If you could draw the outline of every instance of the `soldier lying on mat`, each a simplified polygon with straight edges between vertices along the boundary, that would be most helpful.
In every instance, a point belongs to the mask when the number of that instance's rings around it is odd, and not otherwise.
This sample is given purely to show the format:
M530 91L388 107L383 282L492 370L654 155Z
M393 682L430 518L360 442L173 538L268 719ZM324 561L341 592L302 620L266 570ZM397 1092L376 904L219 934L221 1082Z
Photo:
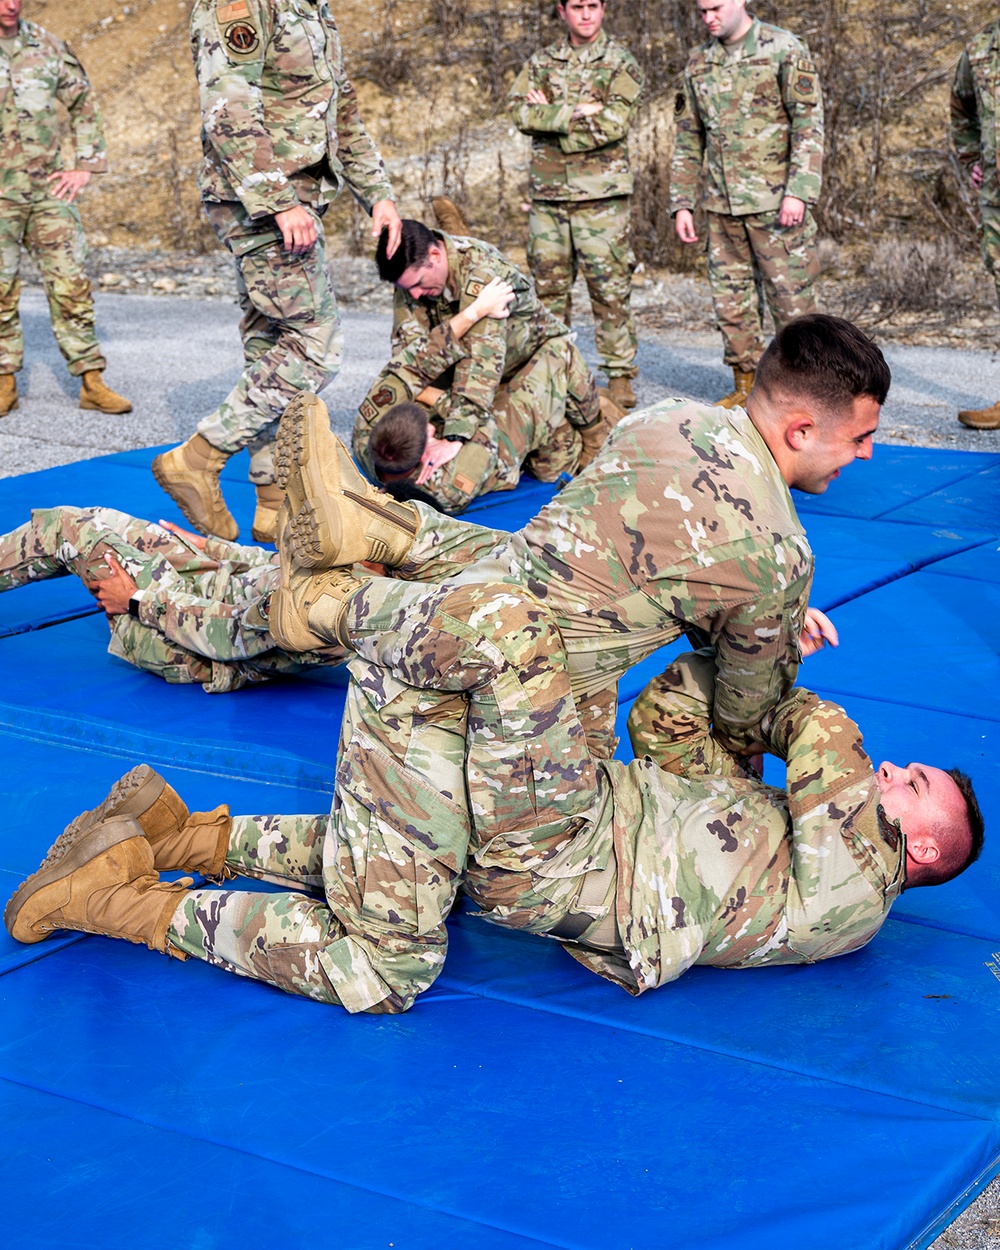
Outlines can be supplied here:
M338 645L323 646L307 653L287 653L277 646L258 607L280 584L279 560L275 553L187 532L164 520L155 525L110 508L59 507L34 510L30 522L0 538L0 592L41 580L76 574L107 612L111 629L110 654L176 684L201 683L209 693L227 692L280 675L299 673L318 666L340 663L346 654Z
M690 653L674 663L637 704L630 726L638 750L654 752L628 765L592 759L574 707L561 637L543 606L500 585L429 591L405 646L357 630L332 815L231 816L227 806L191 814L176 792L146 764L131 770L98 808L76 819L6 906L5 923L16 940L32 944L63 928L120 937L184 959L189 956L353 1012L402 1012L436 980L448 947L445 919L461 884L493 923L555 938L581 963L634 994L665 984L696 964L745 969L773 963L813 962L856 950L876 934L901 890L950 880L977 857L983 840L983 821L966 775L919 764L871 766L858 729L840 708L799 687L790 691L761 724L766 748L787 762L787 792L764 785L710 731L716 666L712 654ZM237 874L280 884L282 893L235 891L160 880L160 871L199 871L218 880ZM496 624L489 648L476 623L488 616Z
M404 220L401 246L390 259L381 240L377 256L381 277L397 287L391 358L362 401L353 436L353 449L367 472L387 483L400 476L411 477L420 463L420 489L442 509L454 514L488 491L514 489L523 463L538 479L551 482L588 464L621 413L606 396L598 396L595 379L564 325L539 303L532 282L488 242L433 232L418 221ZM389 415L398 405L415 401L427 408L412 430L399 430L408 419ZM414 445L425 440L429 422L437 444L421 464L423 449ZM507 294L496 312L496 292ZM373 440L376 429L381 429L378 451Z

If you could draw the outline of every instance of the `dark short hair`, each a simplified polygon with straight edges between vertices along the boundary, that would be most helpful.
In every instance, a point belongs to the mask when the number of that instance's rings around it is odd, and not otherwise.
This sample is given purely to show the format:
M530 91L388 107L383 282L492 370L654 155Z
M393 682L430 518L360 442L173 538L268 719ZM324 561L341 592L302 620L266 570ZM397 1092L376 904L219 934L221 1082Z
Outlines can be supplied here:
M835 411L849 407L857 397L869 396L882 406L892 383L890 370L879 347L856 326L843 318L817 313L795 318L775 334L757 366L755 384L769 400L784 396L800 396Z
M428 410L414 402L403 402L392 406L381 415L372 427L369 442L369 451L376 474L382 482L389 478L402 478L412 473L419 465L427 444Z
M958 862L946 860L939 875L934 878L934 884L941 884L958 876L969 866L979 858L984 844L985 832L984 819L969 776L957 767L945 770L955 782L964 799L970 835L970 846L966 855Z
M408 267L422 265L426 260L430 247L443 245L441 239L423 223L413 219L403 219L400 243L391 257L387 256L388 227L384 228L379 237L375 257L380 277L384 281L396 283Z

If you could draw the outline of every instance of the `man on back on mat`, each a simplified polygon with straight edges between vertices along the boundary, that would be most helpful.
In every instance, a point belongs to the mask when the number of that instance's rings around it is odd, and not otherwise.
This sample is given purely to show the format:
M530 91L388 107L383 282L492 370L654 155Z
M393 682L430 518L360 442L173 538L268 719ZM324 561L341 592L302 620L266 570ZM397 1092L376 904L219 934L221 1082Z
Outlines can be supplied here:
M283 652L273 638L259 609L280 583L279 558L274 552L189 533L166 521L154 525L113 509L63 506L32 511L31 521L0 538L0 592L39 581L76 574L107 613L111 629L109 653L174 684L201 683L208 693L228 692L281 675L290 675L343 661L343 648L325 646L303 655Z
M531 282L497 250L482 240L433 232L418 221L404 220L400 246L390 258L382 238L376 256L381 278L396 285L392 358L361 405L353 436L354 453L369 473L376 474L370 443L373 426L392 406L421 399L431 404L430 419L439 438L457 445L449 460L437 462L422 488L448 510L457 511L500 475L510 476L502 428L508 432L510 444L525 446L525 455L554 443L553 479L578 457L581 443L589 456L604 440L611 420L621 415L611 404L601 405L594 378L564 326L539 303ZM512 289L505 317L472 316L480 297L496 279Z

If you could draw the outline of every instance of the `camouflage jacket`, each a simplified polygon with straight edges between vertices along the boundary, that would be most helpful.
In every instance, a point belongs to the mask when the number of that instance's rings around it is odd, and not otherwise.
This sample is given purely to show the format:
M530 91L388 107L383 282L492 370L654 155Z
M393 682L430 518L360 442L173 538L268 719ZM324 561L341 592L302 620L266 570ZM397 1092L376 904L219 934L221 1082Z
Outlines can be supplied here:
M579 439L566 426L579 424L580 412L566 401L572 388L589 369L567 334L544 342L510 382L499 383L490 411L483 417L477 430L454 458L438 468L422 488L445 513L458 514L480 495L513 489L518 485L526 459L533 474L544 481L556 481L562 472L571 474L576 470L580 449ZM406 349L380 373L361 406L354 431L354 452L374 481L376 476L370 453L371 427L388 408L427 387L449 382L440 375L465 355L461 343L452 336L449 322L432 329L418 352ZM447 390L427 414L440 436L451 411L451 393Z
M704 163L707 173L703 204L706 211L739 216L777 209L786 194L813 204L820 195L823 151L823 107L817 70L804 43L791 33L754 19L746 38L733 50L714 39L691 55L685 71L684 88L676 100L676 136L671 172L671 211L696 208L699 178Z
M448 385L447 411L441 411L443 437L469 440L490 418L497 387L530 359L544 341L567 334L567 328L539 302L532 282L497 250L482 240L441 234L450 268L448 286L439 298L415 301L397 288L392 335L392 362L386 367L396 381L390 386L378 385L362 403L354 438L355 450L364 463L367 459L367 431L385 408L415 395L453 363L453 379ZM508 319L481 318L459 342L431 333L471 303L492 278L500 277L514 287L515 297Z
M694 963L744 969L771 963L809 963L857 950L877 933L904 884L905 846L902 832L882 812L872 764L863 747L860 731L841 708L801 688L792 689L767 719L765 738L769 751L787 762L786 790L778 790L750 777L713 739L710 729L713 676L712 656L686 655L657 680L655 733L649 734L650 715L639 710L647 731L640 744L654 754L628 765L604 763L614 798L604 810L612 826L617 865L616 916L625 951L621 957L568 947L579 961L637 993L675 979Z
M356 94L346 76L339 34L324 0L196 0L191 15L191 44L200 90L204 160L198 181L204 200L241 202L252 219L290 209L301 201L317 204L333 200L344 180L369 212L373 203L393 196L381 157L361 119Z
M950 109L952 142L959 159L967 167L980 162L984 173L979 195L983 202L994 205L1000 204L1000 178L998 174L997 97L1000 90L1000 22L995 22L973 39L959 59L951 91Z
M523 67L511 89L507 103L516 127L531 137L530 195L538 200L577 201L629 195L634 187L629 163L627 138L638 104L644 78L632 54L602 32L592 44L575 48L567 38L536 53ZM577 104L591 102L603 104L601 111L590 117L572 119ZM542 90L551 103L544 105L528 104L525 97L530 89Z
M616 426L594 461L555 496L528 525L514 535L444 518L418 505L421 521L408 562L396 574L415 581L453 576L476 581L510 579L541 600L555 617L566 647L570 676L578 705L599 697L593 726L585 720L588 740L597 751L596 735L603 732L612 752L616 681L632 666L684 632L715 645L718 676L713 713L717 730L735 750L748 748L757 738L761 720L794 683L800 659L798 639L812 579L813 557L787 487L764 440L742 409L725 410L682 400L667 400L631 414Z
M34 23L21 19L11 53L0 47L0 198L23 203L49 192L46 176L63 168L57 100L68 109L75 148L74 168L100 174L106 170L106 151L99 108L82 65L66 44Z

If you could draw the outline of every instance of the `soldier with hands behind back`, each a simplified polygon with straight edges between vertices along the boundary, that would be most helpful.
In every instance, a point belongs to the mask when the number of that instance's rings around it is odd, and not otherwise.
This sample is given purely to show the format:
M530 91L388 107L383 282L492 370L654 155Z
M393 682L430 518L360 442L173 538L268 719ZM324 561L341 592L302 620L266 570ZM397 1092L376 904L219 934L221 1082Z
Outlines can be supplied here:
M763 311L760 294L763 287L777 330L795 317L815 311L814 282L818 274L815 224L808 209L820 195L823 146L823 109L817 69L802 41L788 31L763 23L747 14L744 0L696 0L712 40L691 54L676 102L677 131L671 174L671 203L677 236L685 245L698 243L693 216L703 164L707 174L702 202L707 214L708 269L716 314L725 345L725 363L734 369L734 391L720 401L724 407L746 403L763 349Z
M541 300L569 326L571 290L579 268L583 270L591 298L598 352L609 381L610 398L619 408L630 409L636 405L631 383L636 374L636 333L630 307L631 276L635 264L630 239L632 178L626 140L642 88L642 74L633 56L603 32L604 0L567 0L557 6L568 37L536 53L521 70L510 92L509 106L515 126L531 137L529 264Z

